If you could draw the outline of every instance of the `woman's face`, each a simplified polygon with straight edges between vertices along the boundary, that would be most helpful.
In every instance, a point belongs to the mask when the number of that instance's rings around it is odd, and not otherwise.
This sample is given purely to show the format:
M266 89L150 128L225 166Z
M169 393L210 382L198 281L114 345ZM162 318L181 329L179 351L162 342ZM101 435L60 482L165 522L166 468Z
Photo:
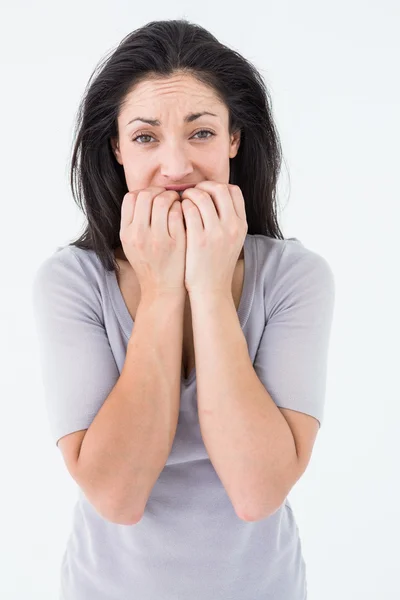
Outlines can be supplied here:
M212 90L186 74L143 81L129 94L118 118L118 127L119 137L111 142L117 161L123 166L128 190L132 191L153 186L163 187L184 184L196 184L206 179L229 184L230 160L236 156L240 141L240 133L230 137L228 130L228 109L216 96ZM203 115L189 122L184 121L187 115L206 111L217 116ZM160 125L150 124L137 120L138 117L150 120L158 120Z

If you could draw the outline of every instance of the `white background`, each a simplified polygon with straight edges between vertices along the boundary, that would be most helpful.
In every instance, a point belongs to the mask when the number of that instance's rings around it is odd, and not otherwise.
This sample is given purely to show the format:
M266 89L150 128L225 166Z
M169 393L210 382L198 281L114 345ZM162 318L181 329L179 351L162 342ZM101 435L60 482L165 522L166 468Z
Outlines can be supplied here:
M400 598L399 563L400 556L399 431L399 270L400 48L400 4L394 0L319 2L315 0L234 3L230 2L162 2L142 3L117 1L18 2L2 2L0 18L1 102L1 230L3 277L0 284L2 349L1 394L0 597L9 600L54 600L57 596L60 564L69 532L77 490L50 435L45 407L30 296L32 279L40 263L61 245L76 237L83 223L68 186L68 171L75 114L90 73L103 56L131 31L153 20L185 17L209 29L218 39L251 60L261 72L272 94L273 109L285 156L280 183L281 225L285 237L295 237L328 260L336 278L336 304L331 340L325 416L309 466L289 496L297 518L308 575L309 600L394 600Z

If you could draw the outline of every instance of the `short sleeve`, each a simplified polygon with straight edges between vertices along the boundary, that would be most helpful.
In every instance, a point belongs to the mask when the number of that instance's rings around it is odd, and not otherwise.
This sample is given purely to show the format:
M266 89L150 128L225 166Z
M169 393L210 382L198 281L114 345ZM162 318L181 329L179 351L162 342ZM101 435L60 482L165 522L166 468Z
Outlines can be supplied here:
M45 403L50 425L51 434L56 444L60 438L72 432L88 428L118 379L119 374L102 319L101 299L86 275L78 258L67 247L46 259L35 273L32 286L32 305L37 336Z
M290 409L308 414L318 419L320 427L323 421L326 387L329 347L335 297L335 285L333 272L325 258L293 242L286 242L276 272L272 286L266 286L266 296L265 301L268 308L267 320L254 362L254 368L259 378L278 407Z

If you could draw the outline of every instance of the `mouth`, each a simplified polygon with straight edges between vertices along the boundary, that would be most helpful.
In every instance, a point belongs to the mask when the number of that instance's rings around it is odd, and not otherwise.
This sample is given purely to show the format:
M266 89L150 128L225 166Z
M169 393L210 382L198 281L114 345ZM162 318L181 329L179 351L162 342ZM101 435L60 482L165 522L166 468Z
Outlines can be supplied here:
M165 189L168 190L172 190L176 191L181 192L189 188L195 187L196 184L184 184L186 185L172 186L165 186Z

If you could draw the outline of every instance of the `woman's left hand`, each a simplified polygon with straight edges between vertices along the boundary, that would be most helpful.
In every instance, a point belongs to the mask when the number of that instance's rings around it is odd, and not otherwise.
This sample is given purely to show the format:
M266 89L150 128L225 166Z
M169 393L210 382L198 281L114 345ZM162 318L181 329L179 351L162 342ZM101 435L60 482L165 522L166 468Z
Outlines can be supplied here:
M209 293L219 293L232 295L232 282L234 271L248 231L244 200L241 190L237 185L227 184L206 180L198 184L193 188L189 188L182 193L182 206L186 227L186 253L185 286L189 295Z

